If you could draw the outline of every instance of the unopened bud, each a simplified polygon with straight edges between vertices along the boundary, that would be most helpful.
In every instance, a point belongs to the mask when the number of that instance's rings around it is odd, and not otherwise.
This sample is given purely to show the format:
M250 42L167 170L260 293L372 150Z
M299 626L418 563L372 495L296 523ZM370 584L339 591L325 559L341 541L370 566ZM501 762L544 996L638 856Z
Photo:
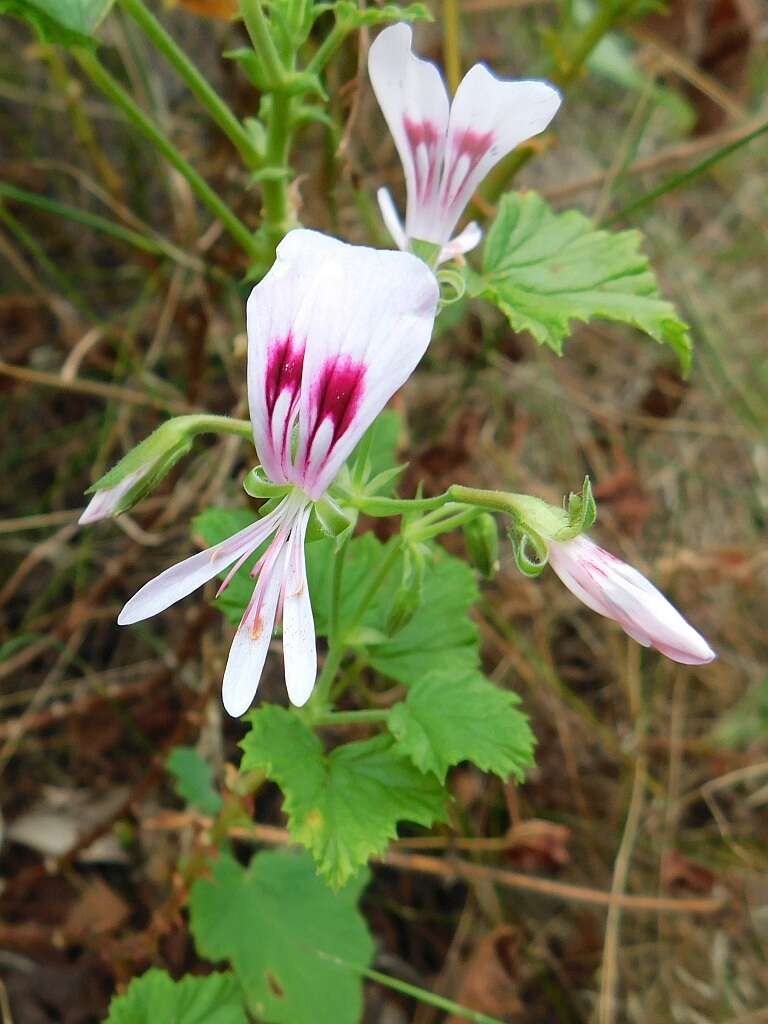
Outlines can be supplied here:
M392 602L387 616L386 631L389 636L393 636L405 627L413 618L423 599L423 582L425 566L425 556L420 547L415 546L405 551L400 584Z
M85 493L94 494L80 517L79 524L84 525L126 512L147 494L152 491L178 460L188 453L192 445L193 438L184 425L184 416L166 422L124 457Z
M475 568L487 579L491 579L499 567L499 544L497 524L494 516L489 513L483 512L463 525L463 531L465 542L470 559Z

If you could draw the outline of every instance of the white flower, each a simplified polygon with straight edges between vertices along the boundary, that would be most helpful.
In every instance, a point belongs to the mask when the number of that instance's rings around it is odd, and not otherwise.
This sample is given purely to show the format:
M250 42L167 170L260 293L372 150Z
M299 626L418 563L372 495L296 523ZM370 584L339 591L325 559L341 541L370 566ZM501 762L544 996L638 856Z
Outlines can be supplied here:
M383 219L398 248L406 250L414 238L441 246L440 262L469 251L479 243L482 234L477 224L471 222L455 239L450 237L463 211L483 178L500 160L521 143L546 129L560 105L560 95L552 86L540 81L505 81L497 79L483 64L474 65L462 80L451 104L440 72L434 64L416 57L411 51L412 33L410 26L400 23L382 30L370 48L368 63L372 85L398 150L406 177L407 199L406 223L404 228L388 190L379 189L378 198Z
M717 657L705 640L680 614L651 582L635 569L598 546L583 534L567 542L549 542L549 563L568 589L591 609L618 622L624 631L643 646L652 646L672 660L685 664L704 664Z
M247 305L248 347L248 396L255 443L262 468L274 484L291 486L280 505L268 515L228 539L177 564L146 584L124 607L117 621L127 625L161 612L232 565L222 589L245 560L271 536L271 543L253 571L258 580L231 647L223 683L223 702L229 714L242 715L252 703L263 668L276 618L282 613L285 677L289 698L294 705L303 706L313 690L317 669L314 624L305 568L304 541L313 502L321 498L367 428L393 394L409 377L429 344L438 296L437 281L424 263L412 255L351 246L313 231L295 230L278 246L276 264L252 292Z

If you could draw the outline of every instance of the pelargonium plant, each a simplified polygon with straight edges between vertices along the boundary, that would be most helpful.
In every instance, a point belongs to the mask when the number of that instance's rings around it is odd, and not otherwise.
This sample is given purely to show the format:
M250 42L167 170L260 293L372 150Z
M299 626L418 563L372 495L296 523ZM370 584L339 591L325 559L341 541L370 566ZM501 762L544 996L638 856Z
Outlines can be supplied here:
M208 545L145 584L119 613L124 627L148 619L218 577L215 604L236 627L223 676L223 707L243 722L241 773L226 795L199 786L200 758L189 750L171 760L180 791L208 824L207 844L187 876L191 925L200 956L229 963L231 971L178 982L151 970L112 1003L111 1024L202 1020L204 1008L288 1024L355 1024L362 1012L361 977L369 975L373 944L356 907L370 858L384 856L402 821L423 828L449 820L451 768L464 761L502 779L522 782L533 761L534 738L518 696L485 677L472 614L480 577L492 575L506 555L530 579L551 568L589 609L616 622L633 640L685 665L702 665L716 656L708 644L648 579L589 539L598 513L588 479L558 506L526 494L478 488L472 479L458 480L441 493L399 493L399 418L386 404L419 371L440 309L453 302L491 305L509 325L559 353L573 323L597 318L624 323L673 348L686 371L691 357L688 329L663 297L634 231L607 232L577 211L555 212L538 193L507 191L494 201L495 217L483 230L475 221L453 234L486 175L515 149L529 158L531 138L547 131L564 97L546 80L503 81L482 64L470 68L451 100L438 67L414 55L410 22L427 16L421 5L362 8L345 0L320 5L298 0L242 0L240 13L253 46L230 54L263 97L256 116L241 124L141 0L119 0L121 7L179 73L237 149L260 191L264 218L255 234L218 198L100 61L92 36L110 4L84 0L77 9L37 0L32 21L45 38L71 46L83 70L173 164L247 255L254 284L245 308L248 342L247 391L251 422L201 412L168 420L96 483L80 521L84 526L132 510L185 457L200 433L234 433L253 446L240 507L204 509L193 529ZM309 120L328 124L325 67L348 37L364 27L380 28L367 54L370 82L402 163L407 200L404 226L387 189L378 191L382 217L399 252L356 245L300 226L290 160L296 135ZM280 786L290 841L307 852L260 852L243 868L229 851L229 828L248 829L250 800L266 779ZM604 16L570 44L572 62L552 68L558 83L567 84L611 21ZM260 701L258 687L269 663L276 628L289 704ZM437 538L459 529L465 537L466 559L449 553ZM384 542L369 528L376 517L392 520Z

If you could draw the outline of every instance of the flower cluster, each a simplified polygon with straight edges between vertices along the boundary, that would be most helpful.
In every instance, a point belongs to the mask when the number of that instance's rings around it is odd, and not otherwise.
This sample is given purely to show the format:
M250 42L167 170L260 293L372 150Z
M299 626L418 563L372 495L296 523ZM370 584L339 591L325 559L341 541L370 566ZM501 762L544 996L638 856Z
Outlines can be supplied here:
M451 238L466 205L486 173L518 144L545 130L559 107L560 95L545 82L500 82L481 64L469 70L451 103L437 67L412 55L410 27L400 24L382 31L370 49L369 65L372 83L403 163L407 193L406 227L402 226L388 192L378 192L383 218L401 253L350 245L310 230L293 230L278 247L275 265L253 290L247 304L248 354L248 396L253 439L263 473L278 493L270 512L232 537L165 570L127 602L117 621L130 625L162 611L214 578L225 574L219 593L255 552L253 595L236 632L224 674L223 699L227 712L238 717L250 707L259 683L276 620L281 620L286 687L292 704L302 706L310 697L318 674L314 623L303 548L310 518L369 425L415 369L429 344L438 302L438 283L430 265L408 251L416 241L432 244L436 263L464 254L480 241L480 229L473 223ZM631 637L679 662L697 665L715 656L704 640L642 575L579 535L565 541L548 541L549 562L568 588L591 609L616 620ZM80 521L85 524L128 509L189 449L191 428L167 425L131 453L100 482Z

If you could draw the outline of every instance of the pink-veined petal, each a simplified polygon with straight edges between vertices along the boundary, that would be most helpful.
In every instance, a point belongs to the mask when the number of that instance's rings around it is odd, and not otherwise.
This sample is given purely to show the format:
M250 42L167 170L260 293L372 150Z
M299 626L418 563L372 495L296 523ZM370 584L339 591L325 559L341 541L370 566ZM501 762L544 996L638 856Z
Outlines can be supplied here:
M409 251L408 238L396 207L388 189L382 187L377 190L377 199L383 222L397 248L402 251Z
M268 516L238 532L224 541L200 552L170 567L142 587L124 606L117 620L119 625L129 625L146 619L166 609L206 583L233 563L257 548L278 527L282 514L282 504Z
M252 290L247 303L248 359L248 397L255 444L260 461L270 479L276 483L291 483L291 474L285 470L290 462L291 432L296 418L298 397L301 381L305 340L295 329L295 318L306 288L327 254L335 252L343 243L317 232L299 230L289 233L278 247L276 261L265 277Z
M293 528L288 546L284 575L283 610L283 639L285 678L288 695L292 704L301 708L309 698L315 685L317 670L317 660L314 622L306 573L304 546L310 508L305 508Z
M241 717L251 705L260 681L274 628L278 600L282 584L286 552L284 542L277 540L273 543L279 546L276 556L264 566L251 601L235 634L229 653L222 686L222 699L226 712L234 717Z
M550 564L566 586L581 600L598 613L615 620L634 639L645 646L652 646L671 659L686 664L705 664L716 656L705 640L650 581L635 569L604 550L586 537L580 536L568 542L550 544Z
M452 101L441 185L441 214L449 235L479 184L495 164L518 145L545 130L557 111L562 99L556 89L541 80L505 81L496 78L483 64L476 64L464 77Z
M297 333L306 338L299 412L299 431L294 480L312 499L320 498L369 425L398 388L408 379L429 344L438 298L438 286L434 275L420 259L408 253L375 250L367 247L342 245L332 254L328 253L305 292L304 300L296 317Z
M412 54L412 30L408 25L400 23L388 27L379 33L369 50L368 65L372 86L391 132L403 166L408 196L406 226L408 236L440 243L447 241L450 228L444 234L438 216L439 181L449 115L449 100L444 82L437 66Z
M437 263L442 263L461 256L475 248L482 239L482 230L477 223L473 221L468 224L461 232L442 247L439 258Z

